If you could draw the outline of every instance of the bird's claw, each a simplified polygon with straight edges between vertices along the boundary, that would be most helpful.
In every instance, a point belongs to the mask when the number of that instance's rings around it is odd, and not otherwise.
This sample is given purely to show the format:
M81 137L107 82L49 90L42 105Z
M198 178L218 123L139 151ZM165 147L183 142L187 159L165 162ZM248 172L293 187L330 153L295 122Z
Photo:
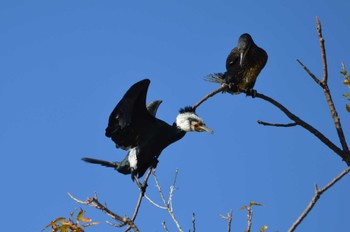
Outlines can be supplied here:
M247 89L245 90L246 96L252 96L250 97L255 98L257 94L257 91L253 89Z

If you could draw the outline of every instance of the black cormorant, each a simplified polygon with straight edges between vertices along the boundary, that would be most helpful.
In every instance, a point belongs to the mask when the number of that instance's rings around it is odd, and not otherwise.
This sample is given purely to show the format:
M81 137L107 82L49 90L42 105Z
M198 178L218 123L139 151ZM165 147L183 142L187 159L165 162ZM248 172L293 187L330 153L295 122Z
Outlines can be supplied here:
M197 116L192 107L186 107L180 110L180 113L172 126L163 121L155 117L156 112L160 103L158 102L153 110L149 106L148 111L145 106L147 91L151 80L145 79L135 84L128 90L112 112L109 118L108 126L106 129L106 136L112 139L118 148L129 149L128 154L122 162L111 162L89 158L83 158L84 161L114 168L121 173L126 174L131 174L133 180L135 176L141 178L149 167L156 167L158 162L158 158L164 148L182 138L187 132L194 131L201 132L205 131L213 133L205 124L203 120Z
M266 52L255 44L252 38L249 34L245 33L240 36L238 42L237 46L231 51L227 58L226 63L226 73L220 73L212 74L207 77L207 80L221 84L225 83L229 85L227 92L234 94L238 94L242 92L246 92L252 90L255 84L257 77L262 69L263 69L268 59L268 56Z

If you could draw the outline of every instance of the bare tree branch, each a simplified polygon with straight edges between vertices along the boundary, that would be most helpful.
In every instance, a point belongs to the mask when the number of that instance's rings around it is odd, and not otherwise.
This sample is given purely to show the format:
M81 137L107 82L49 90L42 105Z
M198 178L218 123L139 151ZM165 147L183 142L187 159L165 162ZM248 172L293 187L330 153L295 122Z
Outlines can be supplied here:
M132 219L134 221L136 218L142 201L143 197L144 196L148 185L147 183L151 173L152 173L152 168L150 168L144 180L142 185L140 187L139 185L140 193L139 198L136 206L134 212Z
M324 92L326 100L330 110L331 114L340 142L342 146L342 154L341 156L348 166L350 166L350 152L346 140L337 111L334 104L328 85L328 69L327 62L325 45L325 41L322 34L322 30L321 23L318 17L316 17L317 28L317 32L320 45L323 72L323 76L321 81L302 63L298 60L299 63L304 69L315 81L319 86L321 86Z
M291 127L296 126L299 124L295 123L282 124L270 123L266 122L259 120L258 119L257 123L265 126L269 126L282 127Z
M293 224L288 231L289 232L293 232L303 220L309 213L318 201L323 193L333 186L336 183L341 179L348 173L350 172L350 167L347 168L347 169L342 172L325 186L324 188L320 189L316 186L315 187L315 193L313 197L310 202L306 208L296 221Z
M337 154L348 164L349 167L350 163L350 160L348 160L345 153L337 146L333 143L325 136L320 132L312 126L301 119L294 114L292 113L285 107L280 103L273 99L263 94L255 92L255 97L258 98L262 99L272 104L278 108L289 118L300 126L301 126L307 130L314 135L322 142Z
M211 97L212 97L218 93L221 92L225 91L227 89L228 85L224 83L225 84L223 84L217 89L210 93L204 97L199 101L192 107L194 110L198 107L204 102Z

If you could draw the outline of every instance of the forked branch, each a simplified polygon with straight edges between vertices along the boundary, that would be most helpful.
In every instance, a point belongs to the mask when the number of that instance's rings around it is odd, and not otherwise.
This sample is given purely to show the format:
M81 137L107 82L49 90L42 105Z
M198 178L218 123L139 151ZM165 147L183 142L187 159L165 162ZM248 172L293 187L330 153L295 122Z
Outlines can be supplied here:
M324 188L320 189L319 189L316 184L315 189L315 193L313 197L306 208L296 221L295 221L291 227L288 231L291 232L293 232L303 220L309 213L315 205L320 198L322 194L330 188L348 173L350 172L350 167L347 168L347 169L342 172L325 186Z

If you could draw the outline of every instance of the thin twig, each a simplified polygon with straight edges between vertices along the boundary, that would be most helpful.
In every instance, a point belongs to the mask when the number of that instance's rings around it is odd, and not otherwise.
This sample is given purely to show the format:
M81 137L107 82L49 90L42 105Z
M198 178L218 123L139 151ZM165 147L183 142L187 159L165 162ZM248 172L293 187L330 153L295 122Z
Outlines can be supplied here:
M259 120L256 122L261 125L267 126L282 127L290 127L297 126L298 124L294 122L294 123L283 124L271 123L266 122Z
M204 97L199 101L192 107L195 111L197 107L198 107L205 101L211 97L212 97L218 93L221 92L225 91L228 87L228 85L224 83L225 84L223 84L217 89L210 93Z
M322 86L322 82L306 67L298 58L297 61L301 66L309 75L318 85Z
M328 84L328 69L326 55L326 51L324 43L324 39L322 35L322 30L321 23L318 17L316 17L317 27L317 31L320 44L321 52L322 61L323 73L322 83Z
M343 171L336 177L324 187L325 188L319 189L316 185L315 189L315 193L313 197L310 202L306 208L296 221L295 221L291 227L288 231L291 232L293 232L303 220L309 213L315 205L320 198L322 194L330 188L337 182L341 179L348 173L350 172L350 167L347 168L347 169Z
M162 209L163 210L167 210L167 208L163 206L160 205L154 201L149 197L145 194L145 198L152 204L156 207Z
M227 230L229 232L231 231L232 215L232 210L231 208L227 216L222 216L224 215L220 214L220 217L226 220L227 220L228 223L227 226L228 227Z
M166 232L170 232L168 229L165 221L162 222L163 227Z
M192 216L192 221L193 231L191 232L195 232L196 230L196 222L195 213L193 213Z
M176 188L176 182L178 173L178 169L176 169L176 170L173 183L170 187L170 189L168 203L169 206L171 211L173 211L172 199L173 199L174 192Z

